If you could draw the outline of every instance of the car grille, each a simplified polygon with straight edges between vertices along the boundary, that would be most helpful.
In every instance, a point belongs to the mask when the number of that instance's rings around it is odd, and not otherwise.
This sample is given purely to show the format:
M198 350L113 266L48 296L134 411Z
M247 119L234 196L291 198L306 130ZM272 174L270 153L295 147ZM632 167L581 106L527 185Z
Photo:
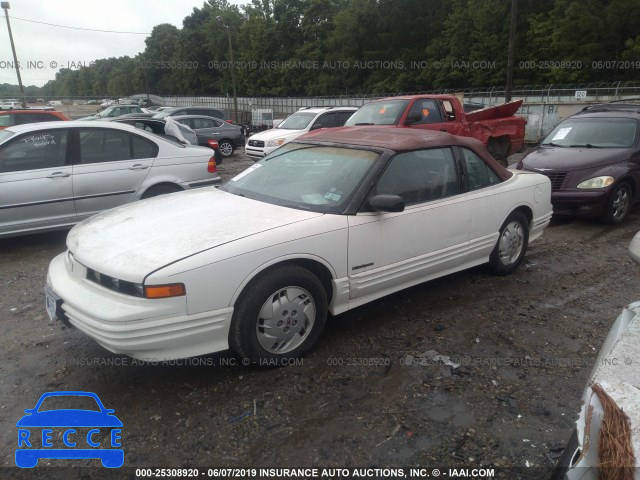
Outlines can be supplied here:
M529 170L546 176L551 180L551 186L553 191L558 190L562 188L566 177L569 172L548 172L533 170Z
M114 278L100 273L94 270L87 268L87 274L86 276L87 280L91 281L116 292L137 297L144 297L143 292L142 285Z
M259 147L263 148L265 146L265 142L264 141L256 140L249 140L248 143L249 146L254 147Z

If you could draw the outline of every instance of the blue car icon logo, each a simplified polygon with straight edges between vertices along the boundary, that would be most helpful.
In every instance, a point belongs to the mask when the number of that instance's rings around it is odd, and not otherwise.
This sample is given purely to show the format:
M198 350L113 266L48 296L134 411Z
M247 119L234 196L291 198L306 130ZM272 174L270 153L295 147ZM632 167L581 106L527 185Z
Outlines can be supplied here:
M113 414L114 410L105 408L96 393L76 391L61 391L59 392L49 392L42 395L34 408L25 410L25 415L17 422L18 432L18 447L15 452L15 461L17 466L23 468L34 468L40 459L100 459L105 468L120 468L124 462L124 452L120 445L122 422ZM57 405L81 405L83 408L50 408Z

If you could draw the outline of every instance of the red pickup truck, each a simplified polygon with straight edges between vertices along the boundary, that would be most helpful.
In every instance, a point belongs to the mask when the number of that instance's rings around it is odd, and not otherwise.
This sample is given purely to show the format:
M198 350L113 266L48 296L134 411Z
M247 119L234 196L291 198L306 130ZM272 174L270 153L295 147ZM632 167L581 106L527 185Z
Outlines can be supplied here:
M520 150L524 143L526 119L513 114L521 107L522 100L515 101L473 111L466 113L458 98L452 95L417 95L385 98L364 105L350 117L344 126L367 125L382 125L409 128L418 128L444 131L457 135L476 138L484 144L496 159L506 166L507 156Z

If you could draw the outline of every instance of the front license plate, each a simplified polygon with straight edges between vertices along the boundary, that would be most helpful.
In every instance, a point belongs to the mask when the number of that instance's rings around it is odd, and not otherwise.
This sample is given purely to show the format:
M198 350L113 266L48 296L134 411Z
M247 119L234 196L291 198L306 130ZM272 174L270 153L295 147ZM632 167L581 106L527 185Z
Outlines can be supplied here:
M51 290L48 286L45 289L45 306L46 310L51 322L55 321L57 317L56 313L57 309L57 302L55 294Z

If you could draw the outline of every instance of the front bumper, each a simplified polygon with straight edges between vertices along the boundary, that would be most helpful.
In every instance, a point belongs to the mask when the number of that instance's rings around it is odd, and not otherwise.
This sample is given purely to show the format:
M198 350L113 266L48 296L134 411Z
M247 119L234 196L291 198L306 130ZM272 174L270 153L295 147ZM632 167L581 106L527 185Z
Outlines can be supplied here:
M249 157L253 159L260 159L267 155L279 147L257 147L251 146L247 143L245 146L245 154Z
M173 360L211 353L228 349L228 336L233 308L227 308L194 314L187 314L186 296L152 300L125 295L108 289L86 279L86 268L74 260L68 251L54 258L50 265L47 282L50 287L62 300L61 308L68 322L111 352L127 355L140 360L151 361Z
M602 191L584 190L586 191L558 191L552 192L551 199L555 216L578 216L591 218L601 216L606 210L609 200L609 189Z

